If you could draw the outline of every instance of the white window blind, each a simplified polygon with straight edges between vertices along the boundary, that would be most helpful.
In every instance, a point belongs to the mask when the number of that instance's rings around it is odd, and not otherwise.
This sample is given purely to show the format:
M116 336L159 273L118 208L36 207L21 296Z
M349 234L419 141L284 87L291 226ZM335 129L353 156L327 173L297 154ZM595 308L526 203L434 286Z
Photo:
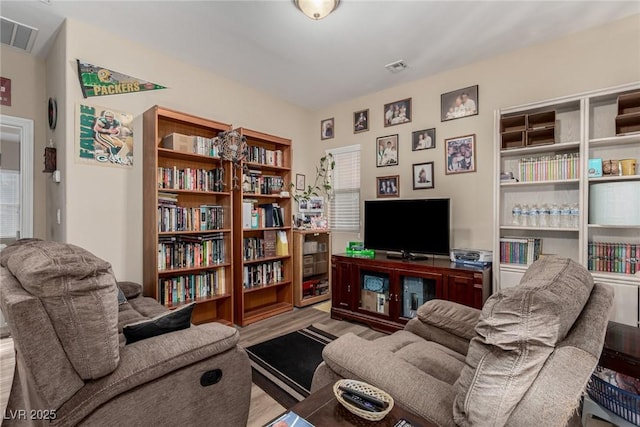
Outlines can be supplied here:
M354 145L326 151L332 154L335 162L335 168L333 172L333 188L334 196L330 203L329 218L331 229L334 231L351 232L359 232L360 226L360 145Z
M20 229L20 172L12 170L0 170L0 237L5 238L16 238L16 231Z

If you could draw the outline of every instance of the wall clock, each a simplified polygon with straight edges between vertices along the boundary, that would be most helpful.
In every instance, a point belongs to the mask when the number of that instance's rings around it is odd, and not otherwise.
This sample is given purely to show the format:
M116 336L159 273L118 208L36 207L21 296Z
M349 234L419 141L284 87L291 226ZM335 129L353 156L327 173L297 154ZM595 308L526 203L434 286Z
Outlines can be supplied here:
M51 97L50 97L48 101L48 119L49 127L51 130L55 130L57 122L57 103L55 99Z

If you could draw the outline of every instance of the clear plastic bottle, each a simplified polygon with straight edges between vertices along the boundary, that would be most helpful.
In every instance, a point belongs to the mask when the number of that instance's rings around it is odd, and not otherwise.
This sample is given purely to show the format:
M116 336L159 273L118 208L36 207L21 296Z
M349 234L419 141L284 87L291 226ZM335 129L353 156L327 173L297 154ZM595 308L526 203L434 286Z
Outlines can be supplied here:
M570 228L571 226L571 209L569 205L567 204L563 204L560 209L560 227L563 228Z
M528 225L531 227L539 227L539 210L538 206L535 204L530 208L529 215L529 220Z
M549 221L550 209L548 204L544 204L540 207L539 220L539 226L542 227L549 227Z
M530 210L528 205L524 204L523 206L522 204L521 219L521 226L528 226L529 224L529 218Z
M549 222L549 226L552 227L559 227L560 225L560 210L557 204L553 203L550 208Z
M570 224L572 228L578 228L579 226L579 216L580 212L578 203L575 203L571 205L570 210L570 215L571 219Z
M512 225L520 226L521 224L522 209L520 205L516 204L512 209Z

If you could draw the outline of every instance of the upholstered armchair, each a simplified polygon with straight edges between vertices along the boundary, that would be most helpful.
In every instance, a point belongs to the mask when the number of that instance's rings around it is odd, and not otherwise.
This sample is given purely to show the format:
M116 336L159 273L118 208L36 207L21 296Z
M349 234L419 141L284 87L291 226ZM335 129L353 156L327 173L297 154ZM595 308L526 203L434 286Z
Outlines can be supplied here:
M12 387L3 425L135 425L242 426L246 424L250 404L251 372L247 355L237 344L239 337L236 329L219 324L191 325L187 317L187 328L127 343L122 328L133 323L139 326L167 319L167 310L153 299L142 297L140 285L128 282L117 284L108 263L74 245L34 240L22 240L0 252L0 304L14 341L16 364Z
M609 286L593 283L592 275L583 267L570 259L547 257L533 264L527 271L518 287L498 292L489 298L481 311L447 301L432 300L420 307L416 318L410 320L402 331L371 341L349 334L341 337L328 345L323 352L324 361L317 369L313 378L312 391L341 378L353 378L373 384L390 393L400 405L440 426L563 426L572 420L586 384L598 361L601 352L613 298L613 291Z

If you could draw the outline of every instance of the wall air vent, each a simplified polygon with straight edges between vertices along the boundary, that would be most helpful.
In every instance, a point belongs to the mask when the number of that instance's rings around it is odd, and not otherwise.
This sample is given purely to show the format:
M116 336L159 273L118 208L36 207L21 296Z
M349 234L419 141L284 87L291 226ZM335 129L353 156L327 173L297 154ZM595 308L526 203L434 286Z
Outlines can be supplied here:
M33 47L38 31L37 29L0 16L0 23L1 43L30 53Z
M397 73L407 68L407 63L403 60L399 60L386 65L385 64L385 68L389 70L392 73Z

